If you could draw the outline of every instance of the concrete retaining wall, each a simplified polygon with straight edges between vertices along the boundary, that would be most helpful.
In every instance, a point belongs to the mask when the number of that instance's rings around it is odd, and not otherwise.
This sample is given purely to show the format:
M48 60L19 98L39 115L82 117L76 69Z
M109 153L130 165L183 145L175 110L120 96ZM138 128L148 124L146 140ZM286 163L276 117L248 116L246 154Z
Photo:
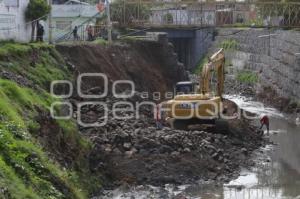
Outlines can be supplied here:
M260 85L267 85L273 87L280 96L287 97L294 99L300 99L300 32L285 30L279 30L271 31L264 29L254 29L242 30L242 31L234 29L228 30L229 29L219 30L219 36L217 37L217 41L214 47L216 47L223 41L227 39L234 39L238 41L238 46L236 50L233 50L226 53L226 57L230 60L235 70L242 70L247 69L252 70L258 73L260 78ZM267 36L271 34L271 37Z

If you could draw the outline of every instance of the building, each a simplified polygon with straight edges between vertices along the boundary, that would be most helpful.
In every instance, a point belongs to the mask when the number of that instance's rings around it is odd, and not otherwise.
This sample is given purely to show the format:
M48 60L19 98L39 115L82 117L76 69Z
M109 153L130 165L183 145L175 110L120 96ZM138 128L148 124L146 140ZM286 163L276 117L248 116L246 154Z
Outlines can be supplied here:
M97 19L99 16L99 12L97 9L96 5L92 5L75 0L70 0L63 4L56 4L52 5L52 34L54 41L58 40L63 37L67 36L71 37L71 34L70 34L75 26L78 26L79 28L78 32L79 36L84 35L85 27L90 24L96 24ZM48 39L48 27L46 27L46 33L45 38ZM64 38L67 39L69 38Z
M0 40L7 40L12 39L16 41L25 42L29 42L31 38L31 24L26 22L25 17L25 11L27 6L29 2L29 0L0 0Z
M74 4L72 5L77 4L89 4L83 1L77 0L52 0L52 3L55 4L65 4L67 5Z

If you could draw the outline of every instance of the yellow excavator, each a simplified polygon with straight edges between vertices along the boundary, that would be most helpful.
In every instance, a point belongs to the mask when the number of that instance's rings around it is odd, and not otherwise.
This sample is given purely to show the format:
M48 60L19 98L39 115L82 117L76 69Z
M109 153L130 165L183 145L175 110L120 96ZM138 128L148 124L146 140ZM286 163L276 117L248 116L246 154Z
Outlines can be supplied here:
M171 100L162 103L162 108L163 116L171 127L175 129L187 130L190 125L201 124L209 124L216 125L216 128L227 128L227 122L220 119L220 113L224 112L222 104L223 98L222 96L224 88L225 73L224 69L225 63L224 49L221 49L209 58L209 62L205 64L200 75L200 79L199 84L191 82L178 82L174 89L175 97ZM215 78L212 78L212 75L216 75L217 82L214 82ZM214 83L216 88L211 90L211 88Z

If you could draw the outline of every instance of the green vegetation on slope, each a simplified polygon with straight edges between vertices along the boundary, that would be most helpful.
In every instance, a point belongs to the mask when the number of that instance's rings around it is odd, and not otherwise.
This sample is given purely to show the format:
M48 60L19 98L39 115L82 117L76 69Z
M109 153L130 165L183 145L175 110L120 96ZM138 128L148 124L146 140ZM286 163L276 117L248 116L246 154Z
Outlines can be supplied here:
M99 38L95 40L91 43L102 45L106 46L104 45L108 45L108 41L104 39Z
M30 136L27 130L12 122L0 122L0 172L4 178L0 178L0 187L5 187L12 198L83 198L83 194L77 191L73 185L68 185L68 173L49 161L47 156L38 145ZM69 193L64 191L64 189L69 189ZM57 183L63 184L57 187Z
M5 180L2 185L5 186L7 180L11 179L13 181L7 184L14 185L6 187L14 198L67 198L66 194L72 198L83 198L81 193L77 192L75 187L68 185L65 178L68 174L49 160L46 154L30 134L26 124L34 119L39 113L35 110L35 106L46 109L50 106L52 98L46 93L36 93L32 90L28 88L22 88L12 81L0 79L0 112L2 117L0 123L0 154L1 170L6 171L3 175ZM62 193L63 189L69 190L69 193ZM27 191L23 192L24 187L26 187ZM11 176L5 176L6 173ZM58 183L62 185L57 186Z
M0 79L0 113L2 117L1 120L10 121L14 121L21 125L25 128L25 122L24 124L22 113L25 111L33 113L35 112L34 107L36 105L44 107L44 108L50 106L51 102L51 96L44 92L37 94L32 90L28 88L22 88L12 81Z
M247 83L252 84L257 83L258 79L258 78L257 74L251 71L242 71L238 73L236 78L237 78L238 81L242 83Z
M204 65L208 63L208 57L206 56L204 56L199 62L193 72L195 74L200 74L202 71ZM231 61L226 59L225 63L225 67L231 66L232 65Z
M49 94L49 88L51 81L62 79L71 79L71 75L64 64L63 60L54 48L55 47L42 44L25 44L2 42L0 53L0 72L9 72L10 75L8 79L0 78L0 191L0 198L15 198L19 199L28 198L88 198L88 195L95 189L100 187L98 179L90 173L86 157L90 149L90 145L78 132L75 122L71 120L67 121L61 121L50 120L43 123L43 118L39 121L40 114L45 115L49 114L49 108L55 99ZM65 156L72 155L73 157L71 166L67 167L59 164L55 157L60 155ZM42 130L49 129L49 127L55 129L48 135L44 136ZM30 82L31 86L23 85L24 80ZM64 143L69 143L61 150L58 148ZM36 55L32 64L32 54ZM17 80L19 77L24 78L20 82ZM43 144L50 142L51 147ZM56 144L53 138L59 140ZM52 147L56 150L51 151ZM73 150L75 154L71 154Z
M3 42L5 43L0 43L0 68L3 71L10 71L14 73L25 77L32 82L37 85L48 90L50 85L53 80L61 79L66 80L70 80L71 76L68 72L67 68L63 65L64 61L63 60L55 49L54 46L50 46L45 44L29 44L11 43L7 43Z
M48 49L54 47L43 43L29 43L31 44L16 43L12 41L0 41L0 57L2 58L6 56L15 56L13 57L21 56L25 55L30 54L31 50L37 50Z
M194 71L195 74L200 74L202 70L204 65L207 63L208 63L208 57L206 56L204 56L199 62L196 67Z
M220 48L223 48L225 50L236 50L238 46L238 41L237 41L234 39L228 39L223 41L222 41L220 45Z

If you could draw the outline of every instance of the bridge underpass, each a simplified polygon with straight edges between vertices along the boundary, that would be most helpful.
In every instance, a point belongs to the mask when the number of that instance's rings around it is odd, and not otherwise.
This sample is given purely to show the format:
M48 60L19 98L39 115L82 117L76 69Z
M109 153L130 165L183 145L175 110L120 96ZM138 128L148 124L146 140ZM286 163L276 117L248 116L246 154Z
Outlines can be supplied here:
M187 69L193 71L196 66L201 59L207 54L207 50L211 43L213 38L213 29L211 28L189 29L188 28L182 29L159 28L153 28L146 31L149 32L164 32L168 34L169 43L170 41L174 46L175 51L178 55L178 59L185 65Z

